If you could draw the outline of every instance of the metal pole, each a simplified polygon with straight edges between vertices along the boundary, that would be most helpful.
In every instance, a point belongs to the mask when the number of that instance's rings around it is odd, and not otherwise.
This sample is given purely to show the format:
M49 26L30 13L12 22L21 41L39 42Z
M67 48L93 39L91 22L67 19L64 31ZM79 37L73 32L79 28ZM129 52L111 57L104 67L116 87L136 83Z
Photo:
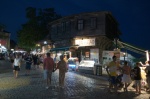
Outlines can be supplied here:
M117 38L115 38L116 44L116 50L117 48Z
M126 53L123 53L124 58L124 62L125 60Z
M124 56L124 62L125 60L125 54Z

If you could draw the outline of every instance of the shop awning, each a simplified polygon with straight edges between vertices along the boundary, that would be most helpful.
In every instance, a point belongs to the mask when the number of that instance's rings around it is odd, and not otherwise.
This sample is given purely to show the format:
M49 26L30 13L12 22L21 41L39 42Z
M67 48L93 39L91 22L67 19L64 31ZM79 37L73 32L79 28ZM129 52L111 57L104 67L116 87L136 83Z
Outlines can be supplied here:
M66 51L70 49L70 47L63 47L59 48L54 48L50 49L50 52L55 51Z
M64 47L58 48L54 48L50 49L50 52L55 51L69 51L70 49L70 51L78 49L78 45L72 45L74 46Z
M146 51L145 53L146 50L142 49L132 45L119 41L117 41L118 46L121 48L123 48L131 51L139 54L145 55ZM114 43L115 43L115 42L114 41Z

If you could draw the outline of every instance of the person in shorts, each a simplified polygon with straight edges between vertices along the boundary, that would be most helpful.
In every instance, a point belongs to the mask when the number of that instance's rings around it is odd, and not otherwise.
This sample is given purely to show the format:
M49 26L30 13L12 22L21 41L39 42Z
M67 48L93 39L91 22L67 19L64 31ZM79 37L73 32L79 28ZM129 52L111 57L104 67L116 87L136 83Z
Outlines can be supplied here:
M134 68L134 77L136 89L136 94L139 93L137 94L141 94L141 78L142 80L141 74L141 70L139 66L140 66L140 63L137 62L135 67Z
M13 63L13 68L14 78L17 78L18 76L18 71L20 71L20 66L21 62L20 64L20 59L18 55L16 55L16 56Z
M106 68L106 70L110 79L109 88L109 92L111 92L111 88L114 87L115 91L116 93L117 91L117 79L116 81L117 77L117 74L118 76L117 71L119 68L119 64L116 62L117 58L118 57L114 56L111 58L114 60L110 62Z
M148 65L149 64L145 69L146 75L146 79L148 87L147 90L150 90L150 61L148 61Z

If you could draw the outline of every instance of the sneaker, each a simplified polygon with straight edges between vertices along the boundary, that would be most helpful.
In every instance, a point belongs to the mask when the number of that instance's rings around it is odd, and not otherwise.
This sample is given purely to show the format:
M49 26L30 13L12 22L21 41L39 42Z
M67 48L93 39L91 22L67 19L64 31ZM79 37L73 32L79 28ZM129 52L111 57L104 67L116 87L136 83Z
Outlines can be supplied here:
M46 86L46 89L50 88L48 87L50 86Z

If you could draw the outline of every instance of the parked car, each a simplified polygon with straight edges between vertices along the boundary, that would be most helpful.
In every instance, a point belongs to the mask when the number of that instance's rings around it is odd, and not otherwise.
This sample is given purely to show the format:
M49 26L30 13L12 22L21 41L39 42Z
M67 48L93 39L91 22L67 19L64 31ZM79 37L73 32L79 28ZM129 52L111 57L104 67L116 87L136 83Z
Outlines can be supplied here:
M76 60L79 58L75 57L71 57L73 58L69 58L68 61L68 69L71 70L75 71L76 70L78 66L77 67Z

